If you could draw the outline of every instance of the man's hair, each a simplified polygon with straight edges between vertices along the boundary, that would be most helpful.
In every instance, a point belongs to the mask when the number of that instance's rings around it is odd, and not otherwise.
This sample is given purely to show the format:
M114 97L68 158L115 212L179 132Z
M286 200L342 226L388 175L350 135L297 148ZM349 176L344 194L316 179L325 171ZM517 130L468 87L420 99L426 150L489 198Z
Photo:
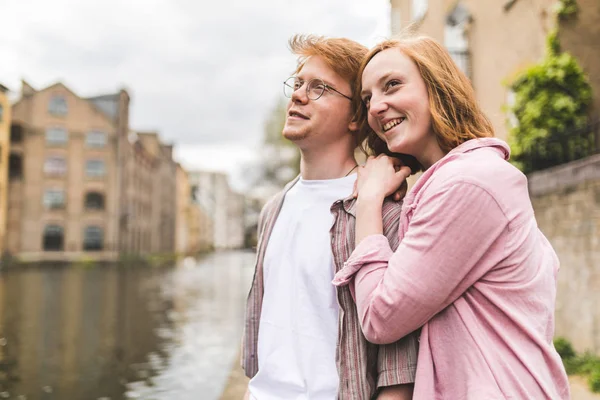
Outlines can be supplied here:
M318 56L322 58L327 65L341 77L349 83L352 91L352 97L357 97L357 82L358 72L361 62L368 51L368 48L352 40L344 38L327 38L323 36L311 35L303 35L297 34L290 38L289 42L289 46L293 54L298 55L298 63L295 73L299 73L310 56ZM352 101L352 110L355 114L357 103Z
M400 38L383 41L370 50L364 58L358 72L357 91L359 95L362 88L362 75L369 61L377 54L388 49L396 48L409 58L415 63L424 82L428 93L431 116L432 128L441 149L446 153L461 144L473 138L494 137L494 131L491 123L479 107L473 88L469 80L452 59L447 50L432 38L424 36L405 36ZM358 138L364 149L375 154L390 153L385 142L376 135L367 123L367 109L358 95L357 116L360 126Z

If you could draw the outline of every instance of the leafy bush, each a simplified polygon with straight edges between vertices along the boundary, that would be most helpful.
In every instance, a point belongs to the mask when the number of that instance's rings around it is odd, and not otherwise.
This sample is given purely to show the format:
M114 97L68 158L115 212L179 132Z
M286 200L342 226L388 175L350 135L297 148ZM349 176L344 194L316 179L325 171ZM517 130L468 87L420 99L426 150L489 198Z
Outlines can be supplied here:
M569 135L572 131L583 128L588 120L588 111L592 98L591 87L583 71L573 56L567 53L549 55L541 63L530 68L510 86L515 93L515 104L509 109L515 116L518 122L510 131L510 142L514 159L526 173L536 170L536 165L531 161L536 160L537 164L545 167L559 164L568 157L564 154L570 148L590 149L592 143L578 143L578 141L589 141L589 137Z
M587 352L579 356L574 350L570 342L566 339L558 336L554 341L555 348L563 361L567 374L572 375L580 375L588 377L588 384L591 391L596 392L600 392L600 358L591 352Z
M562 337L558 337L554 339L554 345L556 350L563 360L567 359L571 359L575 357L576 353L571 344L568 340Z
M596 368L591 374L588 379L588 383L589 387L592 392L600 392L600 368Z
M513 118L509 134L513 162L526 173L585 157L593 152L594 134L583 130L588 121L588 111L592 101L592 90L587 78L575 58L569 53L561 53L558 33L555 29L547 36L545 57L541 62L527 69L509 85L515 96L515 102L507 108ZM555 9L557 18L563 19L577 12L577 4L575 0L559 0Z

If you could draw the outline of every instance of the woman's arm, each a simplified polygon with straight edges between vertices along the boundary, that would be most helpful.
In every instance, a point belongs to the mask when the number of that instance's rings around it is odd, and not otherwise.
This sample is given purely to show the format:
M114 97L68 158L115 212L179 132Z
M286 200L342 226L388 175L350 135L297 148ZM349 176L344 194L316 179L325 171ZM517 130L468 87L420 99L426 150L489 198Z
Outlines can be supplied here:
M358 270L354 280L357 308L363 331L368 340L375 343L391 343L420 327L437 313L453 302L491 268L504 258L504 242L502 232L506 229L507 219L491 194L475 184L466 182L456 182L441 188L434 193L421 199L397 251L393 254L385 237L377 234L366 236L359 244L346 264L345 269L352 271ZM358 231L371 223L375 213L364 213L357 207L357 237L362 234ZM336 279L336 284L350 281L349 277L342 272Z

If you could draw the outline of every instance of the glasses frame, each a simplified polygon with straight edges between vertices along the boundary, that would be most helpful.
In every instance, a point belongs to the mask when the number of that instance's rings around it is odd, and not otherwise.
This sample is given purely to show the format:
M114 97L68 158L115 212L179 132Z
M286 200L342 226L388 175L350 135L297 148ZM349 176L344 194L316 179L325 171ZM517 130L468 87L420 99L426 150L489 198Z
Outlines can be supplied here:
M289 98L291 98L294 92L301 89L306 83L306 87L305 87L307 98L314 101L318 100L323 94L326 90L332 92L334 92L347 99L352 101L352 98L342 93L333 87L329 85L319 78L314 78L308 81L309 82L305 81L293 76L292 76L283 81L284 87L284 95ZM320 95L315 98L311 98L309 95L309 88L313 82L317 82L322 85L324 89ZM290 79L293 82L300 81L301 85L296 89L289 83ZM288 96L286 92L286 86L292 89L292 95Z

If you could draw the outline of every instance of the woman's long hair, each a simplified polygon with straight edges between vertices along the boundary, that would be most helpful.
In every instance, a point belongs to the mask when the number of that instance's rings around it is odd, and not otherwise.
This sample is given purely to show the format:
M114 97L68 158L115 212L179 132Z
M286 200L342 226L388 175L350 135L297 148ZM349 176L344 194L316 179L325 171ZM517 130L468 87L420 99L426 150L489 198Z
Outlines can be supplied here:
M362 89L362 75L366 66L374 56L385 50L395 48L402 52L415 63L426 86L428 93L433 131L440 147L445 153L471 139L494 136L494 131L491 123L481 110L476 100L475 93L469 80L454 62L446 49L433 39L425 36L413 36L404 38L386 40L370 50L364 58L359 69L356 94L354 98L359 126L358 139L361 146L367 153L377 155L383 153L399 157L415 172L422 168L414 157L391 153L383 140L378 137L368 124L367 119L368 112L359 95Z

